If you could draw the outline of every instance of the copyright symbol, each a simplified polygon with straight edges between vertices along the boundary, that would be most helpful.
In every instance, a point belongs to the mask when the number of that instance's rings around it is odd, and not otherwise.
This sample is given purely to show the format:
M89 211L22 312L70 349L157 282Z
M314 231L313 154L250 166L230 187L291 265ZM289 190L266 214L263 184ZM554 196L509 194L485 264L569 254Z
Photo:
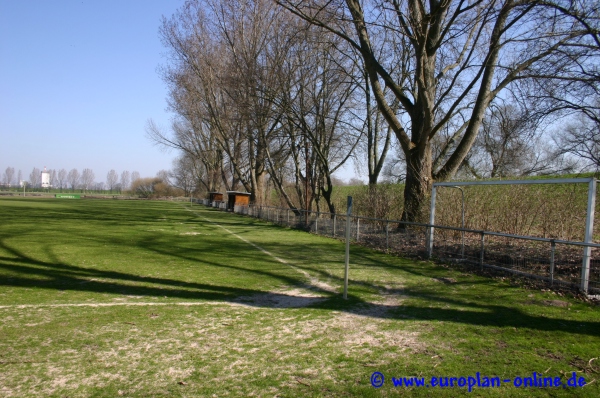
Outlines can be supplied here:
M385 379L383 374L379 372L374 372L371 376L371 383L373 387L378 388L382 387Z

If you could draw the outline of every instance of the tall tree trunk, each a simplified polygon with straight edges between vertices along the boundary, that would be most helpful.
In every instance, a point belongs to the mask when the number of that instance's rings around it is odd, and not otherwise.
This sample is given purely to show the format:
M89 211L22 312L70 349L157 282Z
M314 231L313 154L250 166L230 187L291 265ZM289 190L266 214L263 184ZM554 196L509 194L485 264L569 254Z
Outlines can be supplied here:
M325 176L325 184L321 188L321 193L327 204L329 212L332 214L332 218L335 213L335 205L332 200L333 186L330 173L326 173Z
M407 171L405 188L404 193L404 207L401 219L402 221L421 222L426 222L428 214L428 203L426 199L430 194L433 182L432 175L432 164L431 147L428 143L421 151L418 146L411 150L406 154L407 162Z

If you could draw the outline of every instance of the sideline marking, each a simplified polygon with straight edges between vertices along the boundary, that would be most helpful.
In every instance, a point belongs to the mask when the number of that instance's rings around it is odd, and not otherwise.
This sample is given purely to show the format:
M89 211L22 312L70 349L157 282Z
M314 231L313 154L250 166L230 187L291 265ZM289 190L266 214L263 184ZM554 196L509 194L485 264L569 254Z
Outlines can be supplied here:
M247 307L254 307L240 303L223 301L221 302L168 302L164 303L140 302L101 303L76 303L54 304L28 304L0 305L0 309L22 309L33 308L90 307L104 307L127 306L190 306L213 305L229 305ZM321 290L332 293L338 293L333 287L310 276L307 272L292 265L286 261L276 256L254 243L240 236L221 225L203 216L198 215L194 210L184 208L193 213L196 217L200 217L212 224L221 228L230 234L250 245L267 255L273 258L277 261L290 267L299 273L303 274L316 287Z
M318 279L314 278L309 274L305 271L296 267L284 260L274 255L263 248L239 235L231 231L225 227L213 221L202 215L197 214L196 212L189 208L185 207L185 209L193 213L196 217L200 217L212 224L221 228L230 234L250 245L279 262L288 266L305 276L311 283L321 290L326 291L332 293L337 293L336 289L327 284L323 282L318 281Z
M47 307L50 308L73 307L104 307L127 306L189 306L212 305L217 305L222 304L227 305L233 303L227 302L162 302L158 303L146 302L122 302L118 303L75 303L53 304L26 304L4 305L0 305L0 309L16 309L39 308Z

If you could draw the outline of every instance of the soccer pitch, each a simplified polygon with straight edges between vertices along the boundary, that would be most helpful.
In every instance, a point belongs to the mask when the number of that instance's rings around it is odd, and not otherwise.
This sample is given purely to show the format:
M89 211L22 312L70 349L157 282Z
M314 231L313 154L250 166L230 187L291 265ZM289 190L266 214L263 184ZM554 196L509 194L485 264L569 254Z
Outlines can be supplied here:
M349 299L343 301L344 243L195 205L174 202L0 198L0 397L177 396L186 397L237 396L393 396L397 395L436 396L600 396L600 307L543 291L527 290L503 280L476 276L423 261L406 260L360 247L351 248Z

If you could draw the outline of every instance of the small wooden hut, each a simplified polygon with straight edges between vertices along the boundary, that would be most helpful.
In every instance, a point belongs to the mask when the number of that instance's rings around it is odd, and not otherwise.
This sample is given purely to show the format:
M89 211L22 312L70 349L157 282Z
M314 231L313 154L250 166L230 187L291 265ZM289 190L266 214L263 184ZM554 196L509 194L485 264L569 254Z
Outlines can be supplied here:
M223 193L217 192L209 192L209 202L212 206L214 202L222 202L223 200Z
M248 206L250 201L250 196L251 194L247 192L227 191L228 199L227 211L238 211L236 207L243 206Z

